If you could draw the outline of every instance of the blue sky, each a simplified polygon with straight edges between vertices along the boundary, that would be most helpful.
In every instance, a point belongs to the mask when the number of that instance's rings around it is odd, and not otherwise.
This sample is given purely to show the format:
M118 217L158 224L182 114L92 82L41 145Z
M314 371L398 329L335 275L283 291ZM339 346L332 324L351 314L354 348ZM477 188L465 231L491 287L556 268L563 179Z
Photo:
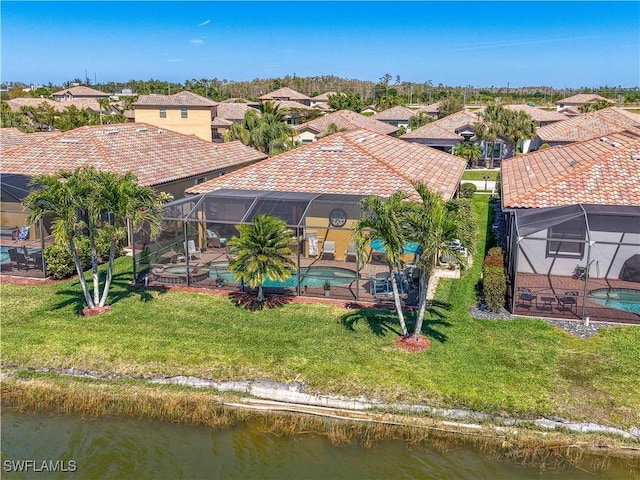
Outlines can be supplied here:
M376 81L386 73L407 81L466 86L509 86L595 87L604 85L630 87L640 85L640 2L247 2L76 2L1 2L1 80L57 84L86 76L99 82L155 79L182 82L188 79L215 78L239 81L266 77L330 75Z

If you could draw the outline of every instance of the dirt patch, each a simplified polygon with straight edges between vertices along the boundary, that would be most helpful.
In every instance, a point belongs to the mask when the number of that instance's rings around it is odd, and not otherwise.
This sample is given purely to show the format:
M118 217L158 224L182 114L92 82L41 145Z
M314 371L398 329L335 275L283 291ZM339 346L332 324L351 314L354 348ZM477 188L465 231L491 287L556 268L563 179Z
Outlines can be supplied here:
M396 346L406 351L411 353L415 353L420 352L426 350L431 346L431 342L428 338L420 337L417 340L412 336L408 337L399 337L395 342Z
M49 278L45 279L44 278L16 276L3 274L0 277L0 284L23 285L46 285L58 283L61 281L59 280L53 280Z
M93 317L109 311L113 308L109 305L106 306L102 307L93 307L95 308L84 307L82 311L82 315L86 317Z

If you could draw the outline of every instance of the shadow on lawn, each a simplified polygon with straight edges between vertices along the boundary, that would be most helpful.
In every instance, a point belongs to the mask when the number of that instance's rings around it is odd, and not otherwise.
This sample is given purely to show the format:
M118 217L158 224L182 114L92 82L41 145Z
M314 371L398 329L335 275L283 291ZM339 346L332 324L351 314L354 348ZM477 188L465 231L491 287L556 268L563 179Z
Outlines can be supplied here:
M169 290L164 287L150 287L140 288L132 285L130 281L131 275L127 272L114 274L111 283L106 305L113 305L122 300L130 297L135 294L139 295L141 302L149 302L154 298L153 291L157 291L160 294L164 294ZM61 299L53 308L57 310L65 308L72 305L76 314L81 315L86 303L79 280L77 279L67 284L68 288L58 290L58 294ZM87 284L90 294L93 294L93 281L89 278ZM105 280L101 277L100 287L103 288Z

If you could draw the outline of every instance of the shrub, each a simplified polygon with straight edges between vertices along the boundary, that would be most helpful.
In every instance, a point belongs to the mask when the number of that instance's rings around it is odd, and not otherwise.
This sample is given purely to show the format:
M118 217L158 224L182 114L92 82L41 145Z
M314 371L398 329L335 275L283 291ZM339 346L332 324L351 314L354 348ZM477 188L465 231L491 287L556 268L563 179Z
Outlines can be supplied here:
M489 250L488 254L483 263L483 289L484 297L488 307L494 312L498 312L505 305L506 293L506 278L504 266L504 259L502 249L498 247L494 247Z
M75 273L75 268L72 255L69 249L59 244L54 244L45 248L43 254L46 264L47 272L49 276L55 279L63 279Z
M460 188L460 195L465 198L472 198L475 193L477 189L476 185L472 183L463 183Z

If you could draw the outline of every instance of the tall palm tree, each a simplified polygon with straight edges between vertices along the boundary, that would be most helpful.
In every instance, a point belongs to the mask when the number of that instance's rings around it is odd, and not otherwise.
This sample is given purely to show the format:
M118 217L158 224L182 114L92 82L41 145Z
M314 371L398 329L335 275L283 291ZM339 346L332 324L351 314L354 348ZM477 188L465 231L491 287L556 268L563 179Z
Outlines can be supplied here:
M100 123L101 124L103 123L103 119L102 121L103 116L108 110L111 104L111 100L108 98L98 98L97 101L99 105L100 109L99 113Z
M422 202L412 202L408 220L411 240L419 244L421 249L417 265L420 270L419 295L419 307L415 330L413 334L414 338L418 340L422 327L427 303L426 298L428 282L438 260L439 252L456 257L460 260L460 265L465 266L459 250L454 250L443 245L446 240L459 239L463 247L471 248L476 235L467 235L468 231L475 232L473 228L465 228L465 222L473 222L464 215L458 215L462 210L451 205L444 201L439 193L430 190L422 183L416 182L412 184L420 196Z
M36 188L23 200L24 206L30 210L27 221L32 223L46 214L53 214L53 231L56 241L70 248L87 307L92 310L105 305L113 273L113 259L116 250L115 245L125 234L124 226L128 218L136 228L143 220L150 225L152 232L158 233L162 213L160 196L151 188L138 185L134 175L129 173L124 175L108 172L98 172L92 166L69 172L62 171L52 175L45 174L34 176L32 183ZM112 242L104 287L101 296L100 291L96 242L97 235L106 229ZM93 294L89 292L78 253L77 242L82 237L88 237L91 251ZM110 222L103 221L103 213L109 213Z
M474 132L476 137L485 141L491 145L491 149L488 149L488 154L492 167L493 165L493 150L498 137L504 135L504 130L506 111L501 105L488 105L484 111L478 114L480 121L475 123L474 128Z
M386 253L394 300L402 331L403 336L407 337L408 333L402 309L396 277L403 265L401 257L404 253L404 249L406 241L405 215L407 211L407 192L398 191L386 199L375 196L368 196L361 200L360 204L363 216L353 225L353 234L361 257L369 241L373 239L380 240Z
M478 145L465 142L460 142L452 148L452 154L460 157L466 159L468 163L468 167L472 167L482 156L482 148Z
M284 221L276 217L263 214L256 216L253 220L253 225L242 224L236 226L240 235L232 238L227 244L231 247L229 252L236 255L229 263L229 270L235 273L236 282L240 280L248 281L251 288L258 287L257 302L264 302L263 285L266 279L283 281L291 276L291 269L295 268L295 263L287 256L293 253L288 245L296 241L292 231L288 229Z
M536 138L536 126L530 115L523 111L513 111L508 113L505 119L503 128L505 136L508 139L514 144L514 155L518 153L519 145L521 140L530 140Z

